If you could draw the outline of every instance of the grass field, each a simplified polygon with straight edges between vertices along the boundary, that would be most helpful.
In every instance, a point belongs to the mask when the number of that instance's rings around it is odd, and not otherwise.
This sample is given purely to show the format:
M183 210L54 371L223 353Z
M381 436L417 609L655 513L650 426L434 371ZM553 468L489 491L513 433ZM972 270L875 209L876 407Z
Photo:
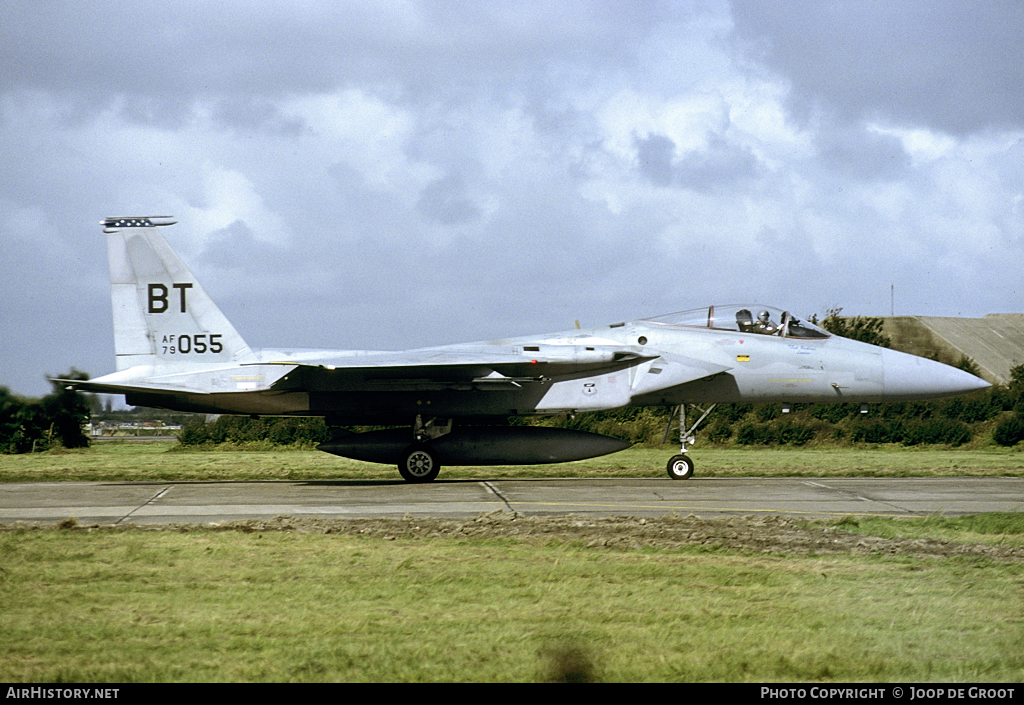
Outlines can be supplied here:
M219 481L365 479L397 479L396 467L350 460L312 450L246 450L180 451L175 443L104 442L83 450L20 455L0 455L0 482L48 481L215 480ZM1017 449L950 450L942 448L888 446L873 448L835 449L803 449L797 448L743 449L698 448L691 452L701 476L765 476L778 475L824 477L895 476L1024 476L1024 453ZM535 466L502 466L478 468L442 467L441 478L580 477L666 477L665 464L678 447L666 445L660 448L637 447L611 455L578 462Z
M594 548L555 540L536 546L512 540L376 538L272 532L97 530L50 530L0 532L0 681L45 682L226 681L532 681L571 677L611 681L1021 681L1024 677L1023 563L981 560L749 555L727 551Z
M793 682L856 681L903 682L1019 682L1024 680L1024 561L972 557L933 558L902 555L760 553L716 547L596 546L559 538L544 539L384 536L261 530L21 529L0 530L0 682L305 681L534 681L539 680ZM86 451L0 457L0 481L395 478L394 468L341 460L315 451L169 452L166 444L102 444ZM710 475L1022 475L1021 452L877 449L833 450L697 450L698 471ZM1024 514L935 520L864 520L835 527L868 535L935 539L952 543L1024 543ZM668 449L638 449L581 463L531 468L444 469L442 477L576 476L661 477Z

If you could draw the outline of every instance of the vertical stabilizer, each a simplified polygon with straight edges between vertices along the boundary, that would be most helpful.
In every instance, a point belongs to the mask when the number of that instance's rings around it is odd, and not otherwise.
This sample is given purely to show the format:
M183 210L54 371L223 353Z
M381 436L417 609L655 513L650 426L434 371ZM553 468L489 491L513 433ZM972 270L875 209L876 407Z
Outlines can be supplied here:
M257 362L252 351L158 231L159 227L173 225L165 216L108 218L102 222L107 238L111 282L116 362L118 372L142 364L186 370L202 364L237 364Z

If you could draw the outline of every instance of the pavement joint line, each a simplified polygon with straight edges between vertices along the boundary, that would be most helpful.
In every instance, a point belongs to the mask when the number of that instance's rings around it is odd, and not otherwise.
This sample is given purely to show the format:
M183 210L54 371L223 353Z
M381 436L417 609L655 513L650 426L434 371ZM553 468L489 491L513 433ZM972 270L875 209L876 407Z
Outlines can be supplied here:
M135 513L152 504L166 495L175 485L168 485L156 493L146 501L119 519L114 524L115 526L131 518Z
M914 512L891 502L886 501L864 496L856 493L827 485L811 481L803 481L806 485L818 487L842 494L851 496L860 501L878 504L889 507L900 513L896 516L919 516L920 512Z
M896 509L897 513L873 511L859 511L855 512L804 510L788 510L784 512L772 508L768 509L725 507L696 505L692 506L634 505L636 509L663 509L670 512L688 511L692 513L712 511L734 515L751 514L755 515L762 514L825 516L867 516L898 517L911 518L920 514L881 502L884 506L892 506ZM560 507L615 508L620 505L586 502L553 502L527 501L522 503L524 507L533 506ZM527 509L519 513L528 513Z
M481 484L485 489L486 491L495 496L504 503L507 508L511 511L515 511L513 507L501 492L489 481L482 481Z

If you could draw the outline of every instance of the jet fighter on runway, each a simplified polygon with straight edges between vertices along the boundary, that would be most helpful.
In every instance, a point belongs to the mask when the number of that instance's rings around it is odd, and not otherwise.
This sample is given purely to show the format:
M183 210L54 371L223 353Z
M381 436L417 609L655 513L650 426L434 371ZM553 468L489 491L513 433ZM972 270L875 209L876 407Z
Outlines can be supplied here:
M681 452L668 462L668 474L675 479L690 478L694 466L686 451L697 425L685 426L685 406L729 402L872 402L926 399L960 394L989 386L977 377L938 362L834 336L783 311L760 305L719 306L596 328L513 339L398 351L302 350L251 350L161 235L159 227L174 225L166 216L107 218L102 224L108 240L117 372L89 381L64 380L68 386L84 391L124 395L128 404L204 413L325 417L333 436L320 450L366 461L396 464L407 482L432 482L442 465L537 464L582 459L626 449L629 444L615 438L566 429L500 425L510 416L563 414L638 406L667 406L681 410ZM405 428L359 433L343 430L351 425L401 425Z

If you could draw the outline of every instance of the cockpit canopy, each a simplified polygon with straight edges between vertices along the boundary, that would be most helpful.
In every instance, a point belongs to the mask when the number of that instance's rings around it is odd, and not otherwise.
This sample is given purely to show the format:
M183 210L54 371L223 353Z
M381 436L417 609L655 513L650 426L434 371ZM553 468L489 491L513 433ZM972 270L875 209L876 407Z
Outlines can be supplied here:
M757 304L733 304L731 305L714 305L704 308L669 314L648 319L649 322L665 325L707 328L763 335L774 335L782 337L823 339L830 337L829 333L810 323L804 322L787 312L774 307Z

